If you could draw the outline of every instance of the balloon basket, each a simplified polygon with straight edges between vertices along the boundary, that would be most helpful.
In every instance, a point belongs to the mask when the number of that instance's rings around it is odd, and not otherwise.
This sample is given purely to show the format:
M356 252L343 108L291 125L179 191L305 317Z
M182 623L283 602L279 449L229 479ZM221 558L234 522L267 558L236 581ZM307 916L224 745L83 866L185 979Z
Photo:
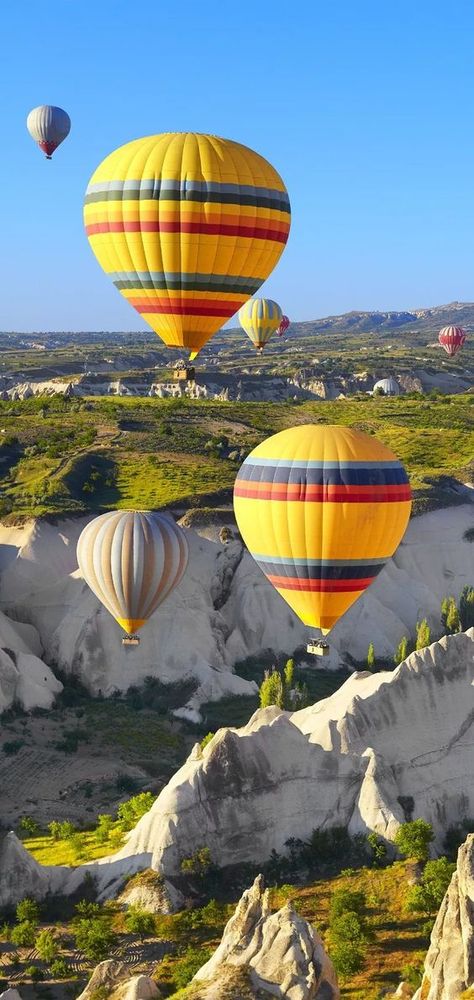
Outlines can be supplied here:
M330 648L328 643L323 640L315 639L310 639L308 643L306 648L308 653L319 656L327 656L330 652Z
M138 646L140 642L139 636L133 635L128 635L122 638L122 645L127 646Z

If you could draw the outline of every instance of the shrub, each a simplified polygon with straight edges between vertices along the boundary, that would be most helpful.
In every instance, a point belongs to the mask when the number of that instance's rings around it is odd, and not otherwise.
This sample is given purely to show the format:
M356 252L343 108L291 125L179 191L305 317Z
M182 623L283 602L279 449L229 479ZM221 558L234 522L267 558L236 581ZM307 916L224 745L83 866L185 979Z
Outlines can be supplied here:
M426 862L420 883L410 888L407 898L407 909L412 912L430 915L434 914L438 911L449 885L456 866L445 857Z
M197 876L201 878L205 877L210 871L212 867L212 861L210 851L208 847L203 847L195 852L191 857L182 859L180 865L181 873L188 875Z
M125 926L128 932L139 935L141 942L145 937L154 935L155 930L155 919L153 914L137 907L130 907L125 916L124 920Z
M416 991L421 984L423 976L423 967L415 965L410 963L404 966L401 971L401 976L402 980L408 982L411 987Z
M61 957L55 959L51 962L50 967L50 971L52 976L56 979L61 979L68 978L70 974L70 969L65 959Z
M33 818L29 816L25 816L20 819L19 825L21 832L27 835L32 836L37 836L41 832L41 828L37 821Z
M36 900L27 897L18 903L16 907L16 919L18 923L28 921L37 924L39 920L39 906Z
M387 852L387 848L383 840L379 838L376 832L372 832L367 835L367 843L372 852L372 859L374 864L381 863L386 858Z
M344 911L330 921L328 936L330 955L336 970L343 978L347 977L359 971L363 966L369 937L364 919L361 915L351 911Z
M426 861L429 856L430 843L434 840L433 828L429 823L422 819L418 819L413 821L402 824L399 828L395 836L395 844L402 855L417 861Z
M100 914L100 906L98 903L89 901L85 899L82 899L76 904L75 909L77 914L80 919L92 919L96 917Z
M44 973L38 966L30 965L25 968L25 974L26 978L30 979L34 982L42 980L44 977Z
M35 941L36 936L37 924L31 921L26 920L19 923L12 929L11 936L12 943L18 947L26 947L33 946Z
M335 891L332 895L330 905L330 920L332 921L343 913L350 911L359 915L364 912L366 905L366 896L364 890L351 890L343 888Z
M178 959L174 965L173 970L173 979L176 990L184 989L191 980L195 974L209 959L212 953L212 949L192 946L187 949L182 958Z
M49 964L56 958L59 949L57 940L53 932L47 929L43 929L35 940L35 946L38 952L40 958Z
M95 831L95 838L98 844L102 844L107 842L113 825L113 817L109 814L100 814L98 817L98 824Z
M204 750L205 748L210 742L213 738L215 734L213 732L209 732L200 742L200 746L201 750Z
M83 919L78 922L75 934L76 947L83 952L86 957L92 961L100 962L106 958L116 943L116 936L107 921L102 918L94 918L92 919Z

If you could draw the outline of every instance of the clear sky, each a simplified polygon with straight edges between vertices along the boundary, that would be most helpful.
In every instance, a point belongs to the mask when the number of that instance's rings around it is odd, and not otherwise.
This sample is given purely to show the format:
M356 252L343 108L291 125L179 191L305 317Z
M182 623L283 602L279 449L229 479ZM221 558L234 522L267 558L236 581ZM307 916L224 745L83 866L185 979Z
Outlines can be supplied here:
M309 319L353 309L398 309L474 299L473 209L474 3L467 0L229 0L7 0L2 6L0 73L2 99L2 284L0 330L143 330L141 318L122 299L93 257L82 228L82 199L90 175L104 156L126 141L155 132L189 130L216 133L251 146L270 160L287 182L293 213L290 240L277 268L263 288L293 319ZM48 163L27 134L25 120L29 109L44 102L63 106L72 118L72 133Z

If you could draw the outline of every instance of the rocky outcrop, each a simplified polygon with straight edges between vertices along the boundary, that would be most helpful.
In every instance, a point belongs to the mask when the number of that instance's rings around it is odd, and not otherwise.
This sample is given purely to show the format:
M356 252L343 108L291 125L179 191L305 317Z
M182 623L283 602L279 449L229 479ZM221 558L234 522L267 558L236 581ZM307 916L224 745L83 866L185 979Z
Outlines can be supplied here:
M474 997L474 835L470 834L458 852L457 869L442 903L431 936L431 943L426 957L422 984L412 1000L458 1000L471 986Z
M179 890L170 883L165 881L156 871L148 870L139 873L128 880L125 888L118 897L118 903L126 908L136 907L147 912L162 914L168 914L184 908L185 900Z
M227 981L229 968L238 968L247 972L249 983L254 990L253 996L258 996L257 990L268 991L268 995L295 1000L340 1000L335 972L317 932L288 905L271 914L268 895L264 888L262 876L258 876L251 888L245 891L225 929L220 945L207 963L196 974L192 983L209 983L211 989L201 995L210 999L222 996L221 984ZM236 999L242 994L229 992L228 996Z
M50 892L58 891L60 886L64 885L70 873L70 869L58 866L45 867L39 864L24 847L13 832L8 832L0 841L0 907L13 905L28 896L38 899L42 899Z
M292 715L273 708L258 711L243 730L221 729L201 753L192 754L158 797L150 811L139 821L117 859L141 855L151 867L171 878L180 872L180 860L207 844L216 863L221 866L244 862L265 862L273 849L282 852L289 837L306 839L317 826L345 825L354 833L374 830L391 841L401 821L420 816L432 823L440 843L446 828L474 814L474 713L472 707L472 685L474 678L474 630L446 638L411 656L392 673L355 673L334 696Z
M92 1000L98 989L107 989L109 1000L158 1000L160 993L154 981L146 975L136 975L130 978L130 966L123 962L107 960L100 963L95 969L85 988L76 1000Z

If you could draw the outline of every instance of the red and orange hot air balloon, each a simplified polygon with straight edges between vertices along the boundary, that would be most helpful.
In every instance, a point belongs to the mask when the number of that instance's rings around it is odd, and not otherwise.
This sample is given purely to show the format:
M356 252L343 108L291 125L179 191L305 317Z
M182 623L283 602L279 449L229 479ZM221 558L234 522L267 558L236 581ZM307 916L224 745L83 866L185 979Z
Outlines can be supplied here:
M290 322L289 318L285 315L283 315L277 332L279 337L283 336L289 327L290 326Z
M438 338L440 344L449 356L454 356L464 344L466 340L466 332L460 327L452 325L443 328L440 332Z

